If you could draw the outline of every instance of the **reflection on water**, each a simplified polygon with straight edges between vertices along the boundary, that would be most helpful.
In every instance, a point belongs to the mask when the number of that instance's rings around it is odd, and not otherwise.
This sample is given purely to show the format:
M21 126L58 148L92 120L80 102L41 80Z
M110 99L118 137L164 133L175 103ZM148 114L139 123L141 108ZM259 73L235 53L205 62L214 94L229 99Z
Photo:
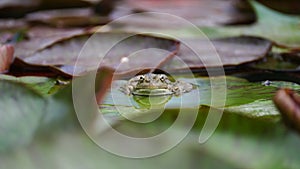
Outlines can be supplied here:
M171 93L167 90L157 89L159 90L150 90L144 91L146 90L140 91L138 91L132 98L136 104L134 104L136 108L141 109L146 109L155 108L153 107L159 108L164 107L167 102L172 98L172 93ZM166 93L167 92L169 93Z

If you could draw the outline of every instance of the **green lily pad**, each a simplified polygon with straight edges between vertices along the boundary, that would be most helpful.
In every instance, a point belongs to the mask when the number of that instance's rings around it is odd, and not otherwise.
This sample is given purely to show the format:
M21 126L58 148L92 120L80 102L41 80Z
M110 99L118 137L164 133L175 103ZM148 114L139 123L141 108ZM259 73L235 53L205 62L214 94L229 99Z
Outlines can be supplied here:
M32 89L38 93L45 96L49 95L51 93L51 89L53 89L54 88L56 84L56 80L54 79L43 77L32 77L34 76L18 77L18 78L13 76L5 75L0 75L0 80L3 80L13 82L21 83L25 86Z
M272 102L272 100L278 88L285 87L291 88L296 90L299 89L299 85L293 83L272 81L268 87L261 82L248 82L247 80L228 76L226 77L227 87L225 105L225 112L238 114L246 117L264 119L268 119L277 121L280 118L279 113ZM187 99L190 104L197 104L200 106L211 106L211 89L218 90L218 84L210 85L210 79L205 77L197 77L196 80L198 88L179 97L173 96L167 99L165 98L157 98L153 101L147 97L139 96L139 98L135 98L138 96L128 96L121 92L120 87L127 81L121 80L115 81L111 89L106 98L101 105L101 112L109 116L121 117L120 114L128 114L135 116L150 108L152 103L154 107L156 102L158 104L166 109L192 108L187 104L182 104L182 98ZM198 91L200 94L200 100L196 100L194 96ZM190 82L192 80L187 77L179 79L181 80ZM120 110L124 113L119 114L118 110Z
M26 88L24 84L4 80L0 80L0 91L1 95L0 100L0 137L0 151L18 147L22 145L30 143L33 137L36 130L37 129L44 114L45 108L47 107L47 103L45 99L41 96L32 90Z

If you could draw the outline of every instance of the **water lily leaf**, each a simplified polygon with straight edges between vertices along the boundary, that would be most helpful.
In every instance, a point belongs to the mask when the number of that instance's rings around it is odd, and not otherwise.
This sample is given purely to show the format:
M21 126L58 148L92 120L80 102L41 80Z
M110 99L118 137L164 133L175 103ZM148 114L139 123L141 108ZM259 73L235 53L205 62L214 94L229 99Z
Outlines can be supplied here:
M261 169L286 168L297 168L300 166L298 152L299 154L299 136L288 130L278 123L262 121L258 120L245 118L232 114L226 114L223 118L217 130L205 144L200 144L196 141L199 136L199 129L202 128L203 123L202 119L205 119L205 113L199 114L197 124L198 128L194 128L184 140L170 151L158 156L141 160L134 160L127 158L121 158L110 153L100 148L85 135L81 129L60 128L60 130L56 130L55 134L41 135L35 139L30 148L22 149L7 153L0 154L1 167L10 168L38 169L41 165L48 169L49 168L79 169L83 167L90 167L91 169L102 168L122 168L127 169L135 167L150 169L154 169L158 167L153 165L154 163L164 167L177 169L196 165L200 167L211 168L219 167L228 169L249 167ZM133 132L146 133L151 134L161 132L169 118L166 118L158 123L152 123L147 125L147 127L133 127L126 123L117 128L118 131L123 130L128 131L132 128ZM170 140L164 140L165 144ZM61 166L61 160L65 162ZM177 133L180 134L180 127ZM33 158L40 160L31 160Z
M215 37L220 37L237 36L242 34L247 35L257 36L269 39L278 42L283 43L286 45L295 45L299 46L300 42L299 21L299 16L293 16L281 13L270 9L255 1L251 1L251 3L255 9L258 17L258 21L252 26L246 27L242 27L237 26L233 27L206 27L201 29L207 35L211 38Z
M233 113L250 118L264 119L277 121L281 116L272 102L272 99L279 87L288 87L294 89L298 89L299 85L294 85L277 82L272 82L272 85L266 86L260 82L248 82L247 80L228 76L226 78L227 88L226 93L225 108L225 112L229 113ZM105 100L100 106L100 111L113 119L122 118L123 115L132 117L139 116L146 113L147 105L142 104L133 97L135 96L128 96L121 92L120 87L127 81L119 80L114 82L112 87ZM218 84L210 85L210 78L198 77L196 81L199 87L189 93L184 94L180 97L172 97L167 99L161 98L162 103L165 100L162 106L166 109L192 108L187 104L182 105L182 98L189 100L190 103L198 104L200 106L211 106L211 90L217 90L221 87ZM200 100L193 99L196 92L200 92ZM182 78L181 81L189 81L192 79L186 78ZM218 100L218 97L213 99Z
M87 0L66 0L62 1L58 0L42 0L40 4L40 8L43 9L54 9L71 8L76 8L87 7L92 5L92 2L91 2Z
M86 30L82 29L56 29L44 27L32 27L27 33L29 40L26 40L15 44L15 56L20 57L24 57L29 56L33 54L38 51L50 46L56 43L70 38L75 36L80 35L86 32Z
M189 69L195 70L204 69L207 67L223 67L236 66L261 60L266 57L266 55L270 50L272 46L272 42L263 38L247 36L241 36L239 37L234 37L219 39L214 39L211 41L215 48L221 60L222 65L215 65L211 64L205 67L202 60L208 60L212 54L209 49L211 44L208 44L207 41L199 39L192 39L188 40L189 46L181 44L181 48L178 54L179 59L174 58L171 62L166 65L165 68L170 71ZM191 49L197 49L199 53L204 53L200 56L197 56ZM179 64L183 61L186 64Z
M24 85L17 83L7 81L3 80L0 80L0 89L1 93L0 102L0 112L1 120L0 124L1 128L0 133L0 152L7 149L19 147L21 145L28 144L33 137L34 133L38 127L42 118L47 104L45 100L38 94L31 90L27 89Z
M225 108L225 112L232 113L234 113L251 118L257 118L267 120L278 121L281 117L276 108L271 100L260 99L262 100L258 100L251 103L245 104L238 106L231 106L227 108Z
M5 17L9 18L14 17L21 17L25 15L26 13L31 11L35 9L39 4L39 0L2 0L0 3L0 14L1 18ZM13 11L15 12L10 12Z
M300 60L299 53L295 52L287 52L285 53L272 53L272 55L269 55L265 60L261 62L251 66L252 68L256 68L261 70L265 70L281 72L295 72L299 71L300 62L298 61Z
M256 17L254 12L250 5L245 1L240 1L204 0L200 1L190 0L162 1L158 3L157 1L153 0L142 0L137 3L133 0L127 0L120 3L115 10L111 15L114 19L124 15L125 14L129 14L135 11L147 12L151 12L166 13L177 16L182 17L190 21L194 24L198 26L218 25L251 23L255 21ZM170 28L174 26L178 26L178 23L170 20L166 22L157 16L149 14L145 15L140 15L133 18L125 19L124 24L131 23L127 26L131 26L133 25L141 27L147 27Z
M32 13L26 15L26 20L31 23L39 23L57 27L71 27L86 26L98 24L104 24L108 22L108 18L96 16L94 12L91 8L75 8L73 9L59 9L43 11L40 11Z
M193 155L199 158L195 158L200 160L199 155L201 154L204 156L211 156L215 158L220 159L226 164L236 166L233 168L242 168L246 165L251 168L296 168L300 166L299 161L299 157L295 154L298 154L300 150L297 145L299 141L299 136L286 128L280 123L272 121L257 120L244 118L228 114L224 114L217 130L207 142L201 146L197 145L194 147L199 151ZM202 154L206 151L205 155ZM195 137L199 137L196 134ZM228 152L232 152L229 155Z
M4 80L6 81L18 83L22 84L28 88L30 88L36 92L44 96L48 96L49 95L51 90L56 84L56 80L54 79L43 77L36 77L32 76L20 77L18 78L13 76L5 75L0 75L0 80Z
M23 29L27 27L28 26L26 22L24 20L20 19L0 19L0 30L3 31L7 30L8 31L19 29Z
M77 58L90 36L91 35L83 35L62 41L44 49L28 55L24 54L20 56L26 63L35 65L36 66L40 65L47 66L55 66L60 71L62 71L66 74L73 75L76 63L77 67L75 75L79 75L96 69L99 67L98 63L103 59L100 66L110 67L116 69L116 74L124 74L132 72L136 72L147 69L153 69L159 67L173 56L177 52L179 45L178 41L146 35L136 35L128 33L96 33L93 37L92 41L88 47L84 49L84 53L78 61ZM147 59L151 55L151 61ZM110 52L106 50L111 48ZM119 44L111 44L115 42ZM123 39L120 43L119 41Z

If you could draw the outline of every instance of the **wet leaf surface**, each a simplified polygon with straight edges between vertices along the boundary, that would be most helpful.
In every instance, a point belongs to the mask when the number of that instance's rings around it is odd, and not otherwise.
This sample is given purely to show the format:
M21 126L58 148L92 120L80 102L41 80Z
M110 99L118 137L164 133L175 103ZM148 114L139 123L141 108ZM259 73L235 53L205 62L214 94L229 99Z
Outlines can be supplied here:
M254 65L252 67L264 70L283 71L281 72L288 71L295 71L299 70L299 67L300 65L298 53L295 53L291 52L289 53L274 53L265 58L265 60L264 61Z
M276 92L279 86L275 85L279 83L273 83L272 86L265 86L260 83L249 82L243 79L231 77L226 77L227 89L225 92L226 96L225 107L225 112L229 113L233 113L250 118L254 118L272 120L278 120L279 114L277 110L272 102L272 98ZM127 82L122 80L114 82L110 92L107 95L107 97L101 105L102 112L108 115L118 117L120 112L129 116L138 116L146 112L150 113L144 110L146 107L136 102L135 98L126 95L120 91L120 86ZM200 77L196 79L199 88L189 93L187 93L180 97L176 97L174 96L168 99L164 104L164 108L174 110L182 108L193 108L186 104L182 104L181 101L187 99L190 104L194 103L200 106L211 106L211 90L218 91L220 87L216 82L212 88L209 78ZM193 99L198 91L200 94L200 100ZM288 84L282 86L288 87L296 89L298 85L286 85ZM181 80L189 82L192 79L184 78L179 80ZM215 102L219 98L214 98Z

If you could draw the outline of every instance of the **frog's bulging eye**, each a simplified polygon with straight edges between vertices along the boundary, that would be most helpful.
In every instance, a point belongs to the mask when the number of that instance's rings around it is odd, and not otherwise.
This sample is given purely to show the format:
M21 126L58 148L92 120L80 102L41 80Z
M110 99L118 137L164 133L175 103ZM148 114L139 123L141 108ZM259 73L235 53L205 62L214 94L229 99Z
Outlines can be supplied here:
M160 76L160 79L163 83L166 79L165 76Z
M145 80L144 76L140 76L139 81L141 82Z

